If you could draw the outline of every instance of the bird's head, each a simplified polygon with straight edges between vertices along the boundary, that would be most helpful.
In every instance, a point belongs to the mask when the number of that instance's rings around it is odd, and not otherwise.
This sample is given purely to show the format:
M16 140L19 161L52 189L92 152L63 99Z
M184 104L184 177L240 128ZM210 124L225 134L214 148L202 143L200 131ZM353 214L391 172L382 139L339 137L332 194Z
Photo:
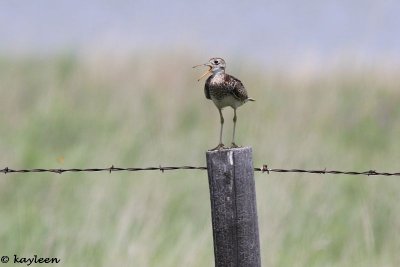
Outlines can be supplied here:
M194 66L193 68L195 68L201 66L206 66L210 68L197 80L199 81L205 76L210 73L216 74L219 73L223 73L225 72L226 64L223 58L211 58L207 63Z

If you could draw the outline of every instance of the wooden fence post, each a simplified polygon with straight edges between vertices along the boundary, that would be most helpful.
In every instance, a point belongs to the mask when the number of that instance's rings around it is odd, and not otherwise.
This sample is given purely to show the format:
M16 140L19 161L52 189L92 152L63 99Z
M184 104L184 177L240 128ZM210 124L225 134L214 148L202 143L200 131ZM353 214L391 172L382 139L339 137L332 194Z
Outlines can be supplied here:
M261 266L257 211L254 176L254 172L252 158L252 150L249 146L243 148L225 149L217 151L209 151L206 153L210 192L214 246L215 264L216 267L228 266L230 267L249 266Z

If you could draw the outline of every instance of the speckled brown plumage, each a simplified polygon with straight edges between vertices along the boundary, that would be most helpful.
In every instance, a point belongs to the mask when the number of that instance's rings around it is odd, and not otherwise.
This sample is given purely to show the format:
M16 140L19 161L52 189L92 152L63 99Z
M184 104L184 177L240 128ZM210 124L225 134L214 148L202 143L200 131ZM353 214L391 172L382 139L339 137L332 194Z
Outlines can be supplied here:
M237 101L244 102L249 99L245 88L240 80L230 75L226 74L217 74L211 76L206 80L205 87L205 94L207 99L212 99L212 97L218 100L222 100L225 97L229 96L233 96Z

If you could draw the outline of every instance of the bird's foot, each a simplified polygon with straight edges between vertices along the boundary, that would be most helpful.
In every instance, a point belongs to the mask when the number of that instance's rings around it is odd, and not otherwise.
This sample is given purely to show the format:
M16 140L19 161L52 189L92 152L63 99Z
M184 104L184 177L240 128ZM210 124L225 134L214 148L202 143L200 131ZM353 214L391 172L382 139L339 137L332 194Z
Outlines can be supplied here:
M232 141L231 148L238 148L241 146L239 146L233 142Z
M221 144L217 144L219 145L214 148L209 150L212 151L221 150L225 148L224 144L220 143Z

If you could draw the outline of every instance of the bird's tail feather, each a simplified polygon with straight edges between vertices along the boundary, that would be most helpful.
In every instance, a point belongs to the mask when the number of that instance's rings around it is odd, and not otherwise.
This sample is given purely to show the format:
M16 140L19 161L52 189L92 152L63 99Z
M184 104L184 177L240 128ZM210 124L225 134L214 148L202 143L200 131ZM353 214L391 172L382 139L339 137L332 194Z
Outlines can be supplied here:
M255 99L251 98L246 99L249 101L255 101Z

